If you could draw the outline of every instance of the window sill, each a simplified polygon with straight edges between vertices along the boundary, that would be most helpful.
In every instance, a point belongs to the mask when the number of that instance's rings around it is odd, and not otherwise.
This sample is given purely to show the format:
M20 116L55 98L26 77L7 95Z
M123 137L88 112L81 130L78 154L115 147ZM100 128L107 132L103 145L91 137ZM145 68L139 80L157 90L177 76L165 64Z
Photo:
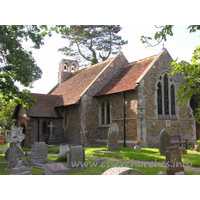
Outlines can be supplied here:
M110 124L102 124L97 127L99 128L109 128L110 126Z
M168 115L158 115L158 118L161 119L177 119L177 116L175 115L170 115L172 116Z

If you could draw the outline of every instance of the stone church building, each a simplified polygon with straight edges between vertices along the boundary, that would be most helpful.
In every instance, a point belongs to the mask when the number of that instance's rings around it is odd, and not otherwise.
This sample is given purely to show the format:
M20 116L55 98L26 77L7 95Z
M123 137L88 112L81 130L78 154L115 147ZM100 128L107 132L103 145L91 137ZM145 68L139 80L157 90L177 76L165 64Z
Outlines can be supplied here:
M166 49L162 49L161 52L156 55L133 62L129 63L121 51L112 58L105 61L80 70L77 61L63 59L59 64L58 83L48 94L30 94L37 99L37 104L30 109L23 108L23 105L18 105L15 110L13 117L18 120L16 126L24 126L25 140L23 146L30 147L35 141L44 141L49 144L56 143L82 144L85 146L106 145L109 127L113 122L119 125L119 138L118 142L120 146L125 146L132 147L137 144L143 147L158 147L158 140L160 131L165 128L169 130L170 134L181 134L181 138L187 138L190 143L194 143L196 139L196 127L193 112L188 102L185 106L176 104L176 92L180 86L184 83L184 79L180 74L170 75L172 58Z

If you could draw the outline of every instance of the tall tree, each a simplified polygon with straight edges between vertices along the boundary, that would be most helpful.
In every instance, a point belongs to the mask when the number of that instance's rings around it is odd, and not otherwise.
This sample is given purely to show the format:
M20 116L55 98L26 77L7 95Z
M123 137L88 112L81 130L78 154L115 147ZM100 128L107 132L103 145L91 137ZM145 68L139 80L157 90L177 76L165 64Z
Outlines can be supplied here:
M121 36L117 35L121 30L122 28L118 25L72 25L69 27L62 27L59 31L62 35L62 37L68 39L69 43L69 45L58 50L62 52L66 55L76 57L80 62L83 61L89 61L92 65L99 62L99 61L103 61L109 58L110 54L116 54L117 52L117 48L121 45L127 44L127 41L122 40Z
M199 98L200 92L200 46L197 46L195 50L191 59L190 63L183 60L179 62L178 63L176 59L172 64L172 69L171 76L175 73L181 73L183 76L185 80L185 84L180 87L177 92L178 96L177 102L181 104L185 104L188 100L193 100L191 101L192 109L193 107L195 117L197 122L200 123L200 108L199 110L200 102L200 96ZM155 34L154 36L155 44L151 43L152 39L151 37L141 36L141 41L151 47L155 46L159 44L163 41L167 41L167 36L173 36L173 25L166 25L164 26L155 26L158 30ZM196 32L196 31L200 30L200 25L189 25L188 28L189 32L192 33Z
M15 121L16 120L12 119L12 115L14 111L14 107L12 103L10 102L5 105L4 106L3 102L0 102L0 122L1 132L0 134L5 133L6 130L9 130L12 125L14 125Z
M33 57L32 58L32 53L27 51L23 48L22 43L25 39L26 42L29 38L33 43L33 48L39 49L42 44L43 46L43 39L47 34L51 35L51 33L47 31L47 26L43 25L42 26L30 25L1 25L0 28L0 100L5 102L3 103L9 103L11 99L13 102L20 103L24 103L25 106L29 106L33 103L35 103L35 99L30 97L29 92L26 88L21 92L16 84L18 81L22 86L30 88L32 87L32 83L42 77L42 71L37 65Z

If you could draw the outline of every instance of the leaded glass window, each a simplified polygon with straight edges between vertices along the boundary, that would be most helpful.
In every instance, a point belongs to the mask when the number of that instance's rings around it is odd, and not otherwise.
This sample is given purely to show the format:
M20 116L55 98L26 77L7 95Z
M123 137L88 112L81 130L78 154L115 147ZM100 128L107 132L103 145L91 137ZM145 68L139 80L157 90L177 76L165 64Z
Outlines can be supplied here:
M168 85L168 78L167 74L165 74L164 79L164 105L165 115L169 115L169 100Z
M105 114L104 101L101 106L101 124L104 124L105 122Z
M157 86L158 87L157 92L157 100L158 110L158 114L162 114L162 87L160 81Z
M175 92L174 85L171 85L171 115L175 115Z
M110 103L108 102L107 101L106 110L107 114L106 112L107 116L106 115L107 118L107 124L110 124Z

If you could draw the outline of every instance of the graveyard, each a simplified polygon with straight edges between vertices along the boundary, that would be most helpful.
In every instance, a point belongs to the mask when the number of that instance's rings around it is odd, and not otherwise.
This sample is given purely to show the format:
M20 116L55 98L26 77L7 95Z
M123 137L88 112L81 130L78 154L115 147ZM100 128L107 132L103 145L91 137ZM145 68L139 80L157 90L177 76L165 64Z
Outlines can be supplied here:
M100 147L87 147L83 148L85 152L85 161L86 167L82 169L74 170L68 172L68 175L101 175L107 170L113 167L127 167L132 169L137 170L144 175L156 175L160 172L167 174L166 167L162 166L162 164L166 163L166 157L162 155L159 155L159 148L141 148L141 151L137 151L133 148L122 147L118 147L114 150L109 150L105 145ZM182 163L185 161L184 171L186 175L200 175L200 152L197 152L191 149L190 145L187 150L187 154L181 154ZM49 164L54 163L56 168L59 163L66 167L68 166L67 161L67 156L66 154L60 157L60 159L56 156L60 154L60 145L54 145L47 148L47 158L46 162ZM25 157L29 164L27 167L27 171L31 172L32 175L45 175L45 169L40 168L42 164L31 166L31 160L34 159L30 156L32 149L22 148L23 151L26 152ZM6 170L6 163L10 163L10 159L5 159L5 151L11 144L7 143L0 146L0 175L8 175L12 174L12 171ZM197 141L197 144L200 145L200 141ZM44 149L44 143L42 147ZM41 160L38 161L41 163Z

